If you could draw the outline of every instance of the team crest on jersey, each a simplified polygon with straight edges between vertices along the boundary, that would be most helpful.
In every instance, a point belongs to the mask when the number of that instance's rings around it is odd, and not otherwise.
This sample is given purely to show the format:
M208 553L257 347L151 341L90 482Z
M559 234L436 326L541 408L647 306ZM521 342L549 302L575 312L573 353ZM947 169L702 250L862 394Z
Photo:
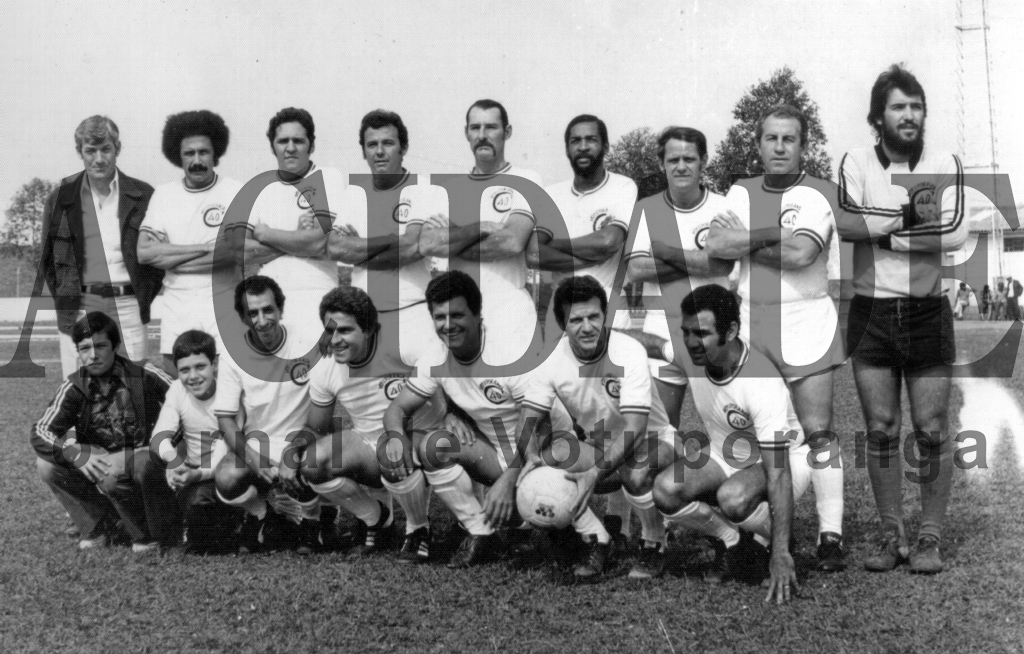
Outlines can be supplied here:
M621 382L619 378L611 375L605 375L602 379L602 384L606 393L612 398L619 399L621 392Z
M614 218L614 216L610 214L606 208L603 208L596 211L591 215L590 219L592 223L594 232L599 231L609 224Z
M223 205L217 204L205 208L203 211L203 220L206 225L210 227L218 227L222 224L226 209Z
M479 383L479 387L487 400L494 404L502 404L506 399L506 395L503 386L497 380L491 379L487 379Z
M382 390L385 396L388 400L392 400L396 398L403 388L406 378L396 374L395 375L380 381L378 388Z
M704 224L697 228L694 233L694 242L697 249L701 250L705 249L707 237L709 232L709 224Z
M304 210L308 210L313 206L314 198L316 194L316 189L312 187L301 188L296 190L296 201L299 208Z
M779 218L779 223L780 227L792 229L795 227L801 206L800 205L794 204L788 204L783 209Z
M506 187L502 187L493 195L492 204L494 210L500 213L504 213L510 210L512 203L512 190Z
M732 403L725 405L724 410L728 424L734 429L739 430L745 430L752 426L752 422L750 414L735 404Z
M411 209L411 202L408 200L403 200L393 209L393 220L399 224L405 224L408 222Z
M304 358L292 360L287 366L286 369L292 382L299 386L303 386L307 384L309 380L310 362Z

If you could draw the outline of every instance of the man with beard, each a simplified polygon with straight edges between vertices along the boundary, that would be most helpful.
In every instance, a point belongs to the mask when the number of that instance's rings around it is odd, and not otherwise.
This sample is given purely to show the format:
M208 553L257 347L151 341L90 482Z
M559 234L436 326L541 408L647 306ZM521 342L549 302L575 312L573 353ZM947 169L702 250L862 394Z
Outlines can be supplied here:
M855 149L844 155L839 167L840 203L846 213L836 218L843 239L854 241L854 296L850 308L847 344L853 359L854 374L868 430L868 469L884 532L879 552L864 562L869 571L889 571L908 560L913 573L938 573L944 568L940 550L941 529L952 485L952 445L948 429L951 363L956 356L950 303L942 296L942 253L961 248L968 235L968 222L964 217L963 168L956 155L929 150L923 141L927 108L924 89L908 70L895 64L879 76L872 88L868 120L880 139L874 148ZM911 554L902 517L901 475L901 378L906 379L913 428L928 471L921 488L922 516L916 550ZM906 188L891 184L893 175L910 173L926 175Z
M604 122L596 116L584 114L572 118L564 134L566 153L574 173L574 178L549 186L546 190L557 206L568 229L568 239L555 239L551 233L542 228L538 229L538 252L531 256L530 264L552 274L552 286L557 287L562 280L584 274L591 275L599 282L607 297L611 297L612 287L638 191L635 183L627 177L605 170L604 160L609 144L607 128ZM618 544L621 548L629 533L630 507L620 490L609 495L606 524L612 535L620 535ZM545 340L557 339L562 336L551 302L548 308L545 324ZM613 320L616 326L624 327L628 324Z
M216 338L218 351L223 349L214 309L212 274L215 268L234 266L234 258L215 260L214 255L217 236L227 208L243 184L235 180L221 177L214 170L228 147L229 131L221 117L209 110L183 112L168 117L164 127L162 149L166 158L185 173L183 179L161 185L155 191L145 218L141 224L138 246L138 262L166 270L163 285L164 311L162 320L160 349L165 370L172 375L178 375L172 356L173 345L180 334L191 329L203 331ZM230 302L230 292L219 302ZM229 248L222 248L223 255L231 255Z
M468 272L479 263L481 292L488 297L501 298L484 306L484 321L492 338L508 342L512 350L522 354L531 343L536 326L536 311L532 297L526 289L527 273L526 263L528 250L536 252L535 218L520 192L505 186L490 186L482 193L480 207L480 224L456 225L444 214L432 217L422 231L420 250L426 256L448 257L450 269ZM483 99L474 103L467 111L465 133L474 155L475 165L471 173L472 179L487 180L499 174L517 175L541 186L541 178L536 172L515 166L505 160L505 143L513 134L505 108L495 100Z

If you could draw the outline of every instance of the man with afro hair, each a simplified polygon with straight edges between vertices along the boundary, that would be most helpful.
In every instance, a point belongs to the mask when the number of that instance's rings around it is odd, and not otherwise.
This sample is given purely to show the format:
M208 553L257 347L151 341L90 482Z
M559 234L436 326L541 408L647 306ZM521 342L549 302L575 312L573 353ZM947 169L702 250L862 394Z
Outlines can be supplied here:
M168 117L163 131L162 150L167 159L184 172L184 178L159 186L155 191L146 217L141 226L138 247L139 261L164 270L164 309L162 320L160 351L167 371L173 370L172 345L178 336L192 328L214 335L219 350L223 348L215 316L212 279L214 269L235 265L230 248L222 248L222 259L215 258L215 244L226 210L242 186L241 182L219 176L215 169L229 144L229 129L219 115L206 110L181 112Z

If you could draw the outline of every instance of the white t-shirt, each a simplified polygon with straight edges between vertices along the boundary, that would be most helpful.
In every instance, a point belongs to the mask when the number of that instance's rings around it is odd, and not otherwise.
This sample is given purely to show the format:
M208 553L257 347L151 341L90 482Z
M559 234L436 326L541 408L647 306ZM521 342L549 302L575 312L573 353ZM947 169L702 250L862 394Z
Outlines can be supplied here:
M384 415L391 402L400 392L409 378L409 373L394 348L379 347L375 337L368 359L357 367L367 376L351 376L352 365L348 364L339 364L329 355L319 362L310 373L309 393L312 404L319 406L331 406L336 400L347 410L355 430L364 433L371 433L382 429ZM445 349L440 340L433 338L438 350ZM439 351L436 360L440 360L445 355Z
M295 343L286 330L284 342L274 353L280 360L258 350L251 343L251 333L246 333L246 349L239 363L222 353L214 411L218 417L235 417L240 409L245 410L245 424L240 426L247 436L253 431L261 431L269 437L271 456L277 458L285 446L287 437L305 427L309 406L308 382L310 369L316 362L305 357L306 351L296 351ZM247 371L257 369L273 381L265 381Z
M214 412L216 394L205 400L200 400L186 390L180 380L175 380L169 387L159 416L153 430L154 435L164 432L177 432L180 426L183 432L187 450L185 464L190 467L199 467L206 471L215 468L219 457L215 456L214 443L221 440L217 418ZM203 454L214 457L203 462Z
M804 235L812 239L819 248L818 255L811 264L803 268L792 270L752 263L749 255L740 259L740 272L738 292L745 304L770 304L771 300L751 297L750 279L752 275L769 280L776 287L781 284L781 303L828 297L828 260L831 249L829 245L836 227L831 207L826 199L815 189L799 185L805 176L801 175L795 184L784 190L762 186L766 192L782 194L781 212L774 224L770 224L762 216L751 219L749 195L746 189L740 186L732 186L726 199L730 207L740 218L747 230L777 225L781 227L782 238L798 235Z
M547 192L556 204L568 229L568 238L573 239L597 232L608 225L614 225L622 228L627 233L638 191L635 183L627 177L607 171L605 179L597 188L581 193L574 188L574 178L547 187ZM553 283L555 287L563 279L576 275L592 275L610 296L621 254L617 253L600 264L577 270L573 273L553 273ZM549 231L540 225L538 231Z
M627 258L652 257L650 232L648 222L658 216L664 215L666 205L675 217L675 224L681 239L681 248L687 252L698 252L704 250L711 222L716 215L725 211L729 206L725 197L705 189L701 200L694 208L686 209L674 205L668 192L645 198L639 203L643 211L643 217L639 225L633 248ZM706 277L692 275L664 284L644 281L644 295L663 295L662 306L667 316L674 317L681 314L680 305L683 298L696 288L713 283L729 288L728 276Z
M332 168L318 168L314 164L304 178L294 183L279 181L273 183L263 190L255 203L249 218L250 227L262 223L276 229L291 231L298 229L300 218L312 210L314 197L317 191L309 178L317 172L323 172L323 183L327 193L332 225L337 220L339 208L345 206L346 179L340 172ZM287 299L290 291L315 291L324 293L338 286L337 265L334 261L324 258L312 258L284 255L262 266L260 273L274 279L281 287Z
M551 355L532 375L524 404L538 410L547 412L556 398L560 400L578 425L589 435L603 419L605 432L620 433L625 429L624 414L635 413L648 415L647 431L663 435L670 434L672 429L664 406L652 383L645 349L637 340L615 331L609 333L604 352L585 365L597 376L581 377L579 368L586 363L577 358L572 350L569 338L562 338ZM610 368L617 363L623 368L624 376L617 375Z
M202 189L189 189L181 180L161 185L155 189L139 231L150 233L173 245L193 245L209 243L215 241L230 203L243 186L241 182L217 175L211 185ZM212 296L212 274L178 273L172 268L167 270L162 284L169 289L202 292Z
M443 188L430 185L429 176L417 176L417 184L405 186L401 191L399 204L391 210L390 215L393 224L381 231L391 234L396 226L398 235L404 235L407 229L414 225L422 225L432 214L447 213L447 195ZM425 257L395 270L376 270L375 274L398 277L399 301L397 305L390 298L373 298L377 311L387 311L411 306L425 301L425 290L431 279L429 258ZM353 228L357 236L364 239L371 237L368 226L368 198L365 190L357 186L349 186L345 201L345 209L340 212L335 227L347 225ZM355 266L350 285L368 291L368 269L364 266ZM400 184L407 183L405 177Z

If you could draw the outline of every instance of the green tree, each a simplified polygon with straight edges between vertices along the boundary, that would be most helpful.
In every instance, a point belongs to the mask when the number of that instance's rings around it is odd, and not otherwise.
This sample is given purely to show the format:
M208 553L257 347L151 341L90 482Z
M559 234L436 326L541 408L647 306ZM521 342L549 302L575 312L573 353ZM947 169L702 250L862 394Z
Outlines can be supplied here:
M819 117L818 106L808 95L792 69L785 67L774 72L769 80L759 82L750 88L734 107L733 115L737 123L728 129L726 138L718 144L714 157L706 169L706 176L711 187L720 193L726 193L736 176L747 176L763 174L764 170L754 137L754 132L757 121L766 110L779 103L791 104L802 111L808 120L808 136L803 155L803 168L809 175L830 180L832 173L831 158L825 150L827 139Z
M657 153L657 135L650 128L642 127L633 130L624 135L610 147L605 164L608 170L632 178L639 188L639 197L645 197L664 190L666 186L664 175L660 169Z
M13 198L11 204L5 213L6 221L0 236L4 244L35 261L39 255L41 247L41 235L44 207L46 199L57 187L55 183L35 177L29 182L23 185Z

